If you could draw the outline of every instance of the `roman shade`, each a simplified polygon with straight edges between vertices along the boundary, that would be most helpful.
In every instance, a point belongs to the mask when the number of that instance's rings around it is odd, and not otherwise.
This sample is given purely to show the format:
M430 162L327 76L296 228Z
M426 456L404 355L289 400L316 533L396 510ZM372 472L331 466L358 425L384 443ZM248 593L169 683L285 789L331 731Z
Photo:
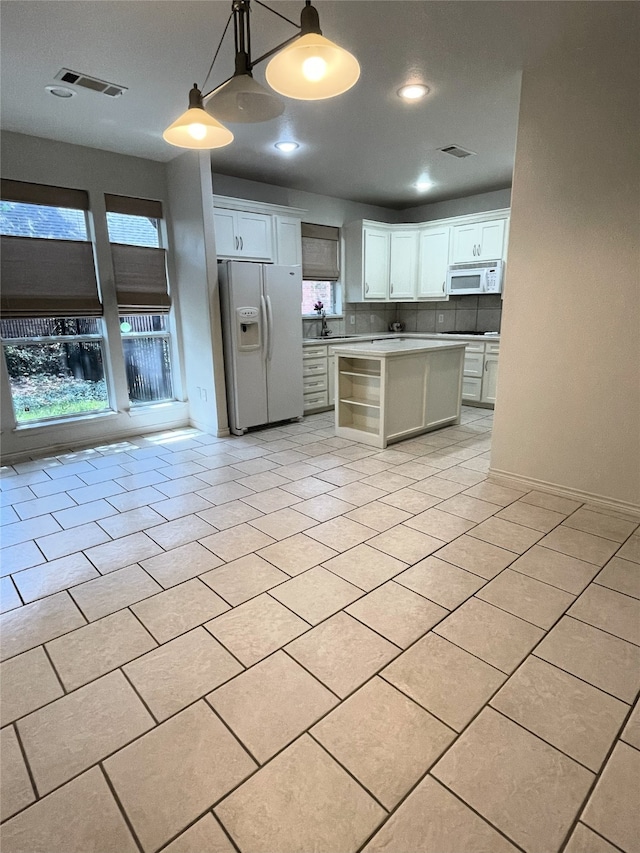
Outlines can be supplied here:
M309 223L301 223L302 243L302 271L303 279L308 280L335 281L340 278L339 261L340 231L337 227L317 225Z
M89 210L89 200L87 191L77 189L65 188L18 181L3 179L1 183L1 198L6 201L61 207L83 210Z
M162 204L160 201L145 199L141 199L109 194L105 194L105 204L107 212L139 216L145 216L152 219L163 219Z

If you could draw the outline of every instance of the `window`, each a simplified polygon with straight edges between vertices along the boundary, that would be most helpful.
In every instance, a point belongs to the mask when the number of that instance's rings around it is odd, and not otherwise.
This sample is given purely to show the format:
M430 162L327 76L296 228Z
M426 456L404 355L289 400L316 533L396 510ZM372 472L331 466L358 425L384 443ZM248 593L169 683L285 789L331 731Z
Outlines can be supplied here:
M309 223L302 223L302 315L316 315L314 305L321 302L327 315L339 313L339 296L337 282L340 276L339 263L340 230L336 227L316 225Z
M163 212L160 202L106 195L107 221L112 250L129 400L133 406L162 402L174 399L171 364L171 339L168 314L171 304L167 290L166 259L162 244L160 227Z
M102 321L102 306L99 298L92 246L88 240L87 223L88 195L82 191L11 181L3 181L0 208L3 289L0 301L0 328L16 423L22 424L109 410L109 402L104 371Z

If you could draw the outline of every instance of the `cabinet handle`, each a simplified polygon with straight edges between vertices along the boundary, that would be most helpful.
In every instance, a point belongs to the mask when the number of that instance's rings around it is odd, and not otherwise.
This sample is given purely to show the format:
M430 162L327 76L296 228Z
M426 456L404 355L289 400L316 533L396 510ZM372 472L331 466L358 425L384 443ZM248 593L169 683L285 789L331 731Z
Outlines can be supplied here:
M241 243L240 247L242 251L243 249L243 239L244 238L240 237L240 245Z
M390 288L390 292L392 295L394 291L394 287L392 283L391 283Z
M365 282L365 293L368 293L369 291L369 287L368 283Z
M485 371L487 371L489 366L489 364L487 361L485 364Z
M442 288L443 293L445 290L446 281L447 280L443 281Z
M476 254L476 246L474 243L473 250L473 255L475 258Z

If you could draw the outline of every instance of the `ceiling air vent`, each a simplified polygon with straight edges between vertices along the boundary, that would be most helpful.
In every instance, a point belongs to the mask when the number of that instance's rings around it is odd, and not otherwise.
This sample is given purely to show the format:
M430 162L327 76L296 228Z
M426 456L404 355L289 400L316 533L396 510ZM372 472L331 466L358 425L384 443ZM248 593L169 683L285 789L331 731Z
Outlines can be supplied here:
M452 145L437 149L443 153L444 153L460 159L475 155L475 152L467 150L455 145Z
M118 97L128 90L124 87L64 68L56 74L54 79L62 81L67 84L83 88L112 97Z

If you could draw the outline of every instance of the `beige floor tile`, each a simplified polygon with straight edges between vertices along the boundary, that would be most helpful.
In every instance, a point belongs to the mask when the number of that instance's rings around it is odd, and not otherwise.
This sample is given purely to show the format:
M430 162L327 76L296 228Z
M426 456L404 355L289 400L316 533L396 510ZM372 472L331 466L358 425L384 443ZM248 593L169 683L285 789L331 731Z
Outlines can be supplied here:
M624 743L617 744L600 777L582 815L582 820L588 825L627 853L634 853L638 848L638 840L640 836L640 811L638 807L638 780L640 776L640 752Z
M640 685L640 649L634 645L572 618L564 617L536 648L535 655L556 665L595 686L629 703L633 702Z
M37 544L48 561L66 556L80 550L86 550L92 546L96 546L109 541L109 536L94 522L89 523L72 529L54 533L38 539Z
M531 655L491 701L491 705L515 721L595 772L599 770L628 712L627 705L564 671Z
M66 690L72 690L97 678L148 651L156 646L155 641L130 611L125 609L78 629L48 643L46 648L58 672Z
M567 844L564 849L565 853L618 853L618 848L615 848L600 836L595 833L582 823L578 823Z
M365 525L379 532L382 532L413 517L411 513L388 505L380 501L376 501L360 507L346 514L347 518Z
M596 584L591 584L581 595L572 606L569 611L569 615L600 628L609 633L640 646L640 601Z
M404 524L401 524L370 539L368 544L377 549L408 564L412 564L422 559L443 546L444 542L415 529L408 527Z
M516 555L510 551L468 535L463 535L438 551L438 558L464 569L487 580L494 577L516 559Z
M257 554L249 554L201 576L202 580L230 604L236 606L275 586L289 580L289 575L275 567Z
M309 476L281 487L286 491L302 499L308 499L330 491L336 487L332 484L321 480L314 476ZM314 469L315 474L319 473L318 469Z
M391 580L347 608L347 612L400 647L405 648L425 633L447 615L448 611Z
M149 631L160 644L172 639L228 610L228 605L208 587L196 578L136 604L131 608Z
M431 556L404 571L395 578L398 583L413 590L445 608L452 610L472 595L483 586L486 581L471 573Z
M575 600L575 596L522 574L506 569L477 593L477 597L540 627L548 630Z
M339 851L343 853L355 853L385 815L384 810L317 744L305 735L294 743L224 800L214 811L241 850L253 853L298 853L302 851Z
M615 556L638 563L640 563L640 535L634 535L627 540L621 548L617 552Z
M640 567L633 562L616 557L613 557L605 566L595 579L596 583L633 597L640 599Z
M304 534L298 534L258 550L258 554L280 569L293 576L335 556L336 551L310 538Z
M266 593L260 595L207 623L205 627L246 666L250 666L286 644L309 628L309 624L301 619Z
M559 524L566 518L566 514L540 507L521 501L517 501L498 513L496 517L509 521L546 533L550 531Z
M381 490L387 493L414 486L415 482L412 478L396 474L388 468L386 470L369 476L361 480L363 484L372 486ZM377 462L383 460L373 460Z
M151 528L155 525L159 525L165 522L165 518L150 508L145 506L105 518L99 520L100 526L114 539L122 537Z
M593 781L593 774L522 728L491 709L486 708L431 771L433 775L450 788L474 809L529 853L545 853L559 849Z
M348 512L355 508L355 504L350 503L336 498L332 494L324 494L296 504L296 510L304 514L317 521L324 522Z
M162 587L141 568L137 565L133 565L113 572L107 575L72 588L69 592L88 620L93 621L151 596L162 591Z
M59 532L62 528L51 515L39 516L25 521L4 525L2 533L2 540L4 548L28 542L33 539L43 537L52 533Z
M389 494L381 498L380 502L414 514L422 512L440 502L440 498L425 493L412 488L406 488Z
M223 562L209 550L197 542L192 542L176 548L159 555L141 561L140 565L165 589L171 587L216 568Z
M431 776L427 776L366 846L363 853L450 853L516 853L516 848L493 828L452 794Z
M99 577L99 573L82 553L75 553L14 574L13 579L25 603L29 603L37 599L56 593L80 583Z
M338 552L343 552L371 538L376 532L372 529L347 518L337 518L317 525L307 530L306 535Z
M617 550L618 545L612 541L562 525L545 536L539 543L540 545L597 565L602 567Z
M254 492L263 492L280 487L289 481L274 470L264 471L256 472L240 478L237 482L241 485L250 489ZM259 460L264 463L265 460Z
M246 517L235 521L236 524L258 517L261 513L270 513L300 502L300 498L281 488L277 487L248 496L241 500L228 503L200 515L219 529L224 529L230 526L234 516L238 517L239 512L243 507L243 513ZM227 515L226 509L233 510L233 515ZM289 483L285 479L285 485Z
M18 724L18 729L39 795L44 795L142 734L154 725L153 719L120 671L109 674L63 697L23 718Z
M147 534L166 551L177 548L188 543L208 536L215 533L215 528L197 516L191 515L158 525L147 530Z
M443 479L448 479L452 481L469 487L485 481L488 469L488 460L479 458L476 460L471 460L441 471L439 477ZM476 464L478 466L478 470L473 469Z
M210 550L224 561L229 562L265 547L273 543L274 539L251 526L243 523L229 529L207 536L200 543Z
M440 510L439 504L438 508L431 508L407 521L405 525L432 536L444 542L448 542L467 532L476 525L470 521Z
M568 515L576 510L580 506L580 502L566 498L542 492L531 491L522 498L523 502Z
M573 594L578 595L593 579L598 571L598 566L535 544L532 548L511 564L511 569Z
M101 573L105 574L130 565L144 559L162 553L162 549L143 532L138 532L92 548L85 550L86 555Z
M247 496L254 494L253 490L236 482L228 481L216 485L200 493L206 500L215 505L218 505Z
M344 698L380 669L400 652L398 648L345 613L339 613L287 646L287 652L340 697Z
M364 543L323 562L323 565L334 573L364 590L368 591L380 585L406 568L407 564Z
M0 733L0 782L2 789L2 796L0 800L0 820L5 820L27 806L36 799L13 726L6 726Z
M251 773L256 765L204 701L200 701L165 722L104 762L105 769L146 853L151 853L183 829Z
M275 540L282 540L314 526L317 521L297 510L300 505L296 503L295 508L288 507L250 521L250 525Z
M278 651L205 697L260 763L265 762L336 705L338 701L330 691L282 651Z
M103 853L137 853L138 849L103 775L99 768L93 768L30 807L2 826L3 853L85 853L92 851Z
M359 507L376 502L387 494L380 489L358 482L354 482L336 489L331 492L331 496L335 498L348 503L355 507Z
M506 673L511 673L543 636L544 632L535 626L473 597L434 628L437 633Z
M454 739L455 733L386 682L375 677L310 730L314 737L345 767L388 809L392 809L427 770Z
M153 650L123 667L125 673L158 721L162 721L193 702L242 671L242 667L204 628L199 627Z
M0 568L0 575L5 576L11 573L40 564L42 561L42 553L36 545L34 541L33 540L8 547L4 541L2 541Z
M4 726L57 698L63 694L63 690L53 669L43 649L39 647L6 661L0 665L0 726Z
M429 633L382 671L382 676L451 727L458 731L462 730L478 711L507 679L503 673L435 634Z
M634 531L638 525L637 521L633 522L599 512L595 512L583 507L571 515L565 522L566 526L614 541L622 544Z
M0 578L0 612L6 612L22 606L22 601L11 578L9 576Z
M485 501L504 507L525 496L525 492L508 487L503 486L488 481L484 481L466 490L464 494Z
M118 493L110 497L109 502L114 507L120 512L124 512L141 507L147 506L154 503L162 502L164 495L152 486L148 486L130 491ZM153 509L161 514L166 518L158 509Z
M459 494L446 500L439 504L438 509L474 522L480 522L490 517L501 510L501 505L482 500L465 493L466 494Z
M621 736L623 740L640 750L640 702L636 702L635 708L630 716Z
M331 468L322 471L316 475L320 479L340 487L344 486L357 481L363 478L363 474L343 466L338 467L332 464ZM323 461L322 458L316 457L312 460L314 465L318 464Z
M87 622L66 592L61 592L4 614L0 620L2 631L2 647L0 654L2 661L83 625Z
M151 504L151 508L162 515L168 520L174 520L174 519L209 509L211 505L208 501L196 494L192 493L191 493L170 498Z
M459 483L452 480L446 479L441 476L434 476L426 479L426 480L411 484L415 490L443 499L449 498L463 491L472 484ZM439 474L445 474L442 470Z
M313 625L317 624L363 595L362 590L322 567L318 566L303 573L272 590L271 595L291 610Z
M222 829L211 813L208 813L183 833L173 842L163 849L163 853L235 853L235 849Z
M543 534L530 528L496 517L492 517L480 524L471 531L470 535L481 540L520 554L527 550L541 538Z

